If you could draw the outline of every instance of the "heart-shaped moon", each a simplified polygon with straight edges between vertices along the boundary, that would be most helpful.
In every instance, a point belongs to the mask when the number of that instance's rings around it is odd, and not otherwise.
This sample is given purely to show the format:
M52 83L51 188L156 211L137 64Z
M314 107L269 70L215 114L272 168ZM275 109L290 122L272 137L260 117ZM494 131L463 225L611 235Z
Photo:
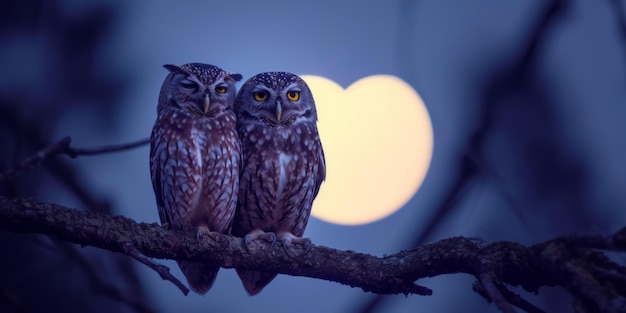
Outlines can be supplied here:
M366 224L386 217L398 210L413 196L425 178L431 159L433 147L433 132L428 112L421 98L411 86L399 78L389 75L376 75L363 78L355 82L345 90L333 81L323 77L304 75L304 79L312 91L318 112L318 127L325 154L327 175L313 206L312 215L322 220L336 224L351 225Z

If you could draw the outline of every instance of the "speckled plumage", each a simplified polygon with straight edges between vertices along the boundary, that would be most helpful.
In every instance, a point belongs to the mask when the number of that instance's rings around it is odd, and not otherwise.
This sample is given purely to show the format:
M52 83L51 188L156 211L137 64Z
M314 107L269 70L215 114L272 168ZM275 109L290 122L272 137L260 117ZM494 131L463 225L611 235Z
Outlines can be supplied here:
M243 158L238 205L233 228L233 235L245 237L246 242L260 238L272 241L278 238L285 246L292 243L310 244L309 240L301 237L308 222L313 202L325 177L325 164L323 151L316 126L317 116L315 105L310 89L301 78L293 74L282 72L272 72L259 74L249 79L241 88L236 98L235 109L237 116L237 129L242 142ZM237 269L238 274L250 296L258 293L278 274ZM264 93L267 97L261 101L254 97ZM296 100L289 98L297 92L300 97Z
M233 105L236 93L235 82L241 79L241 75L229 73L215 66L197 63L192 63L180 66L164 65L170 71L161 88L157 110L157 118L152 131L150 155L150 171L161 223L173 228L195 231L198 237L213 232L226 233L230 232L236 207L241 159L241 144L235 129L236 121ZM193 291L202 294L206 293L212 285L220 266L191 262L177 262Z

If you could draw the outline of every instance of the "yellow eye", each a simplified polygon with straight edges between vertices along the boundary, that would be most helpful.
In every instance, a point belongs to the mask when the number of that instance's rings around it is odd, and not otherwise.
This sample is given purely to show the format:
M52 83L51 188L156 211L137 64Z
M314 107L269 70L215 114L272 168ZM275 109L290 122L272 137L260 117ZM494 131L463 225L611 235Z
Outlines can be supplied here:
M254 92L254 96L255 100L259 101L263 101L267 99L268 95L269 94L265 91L256 91L258 92Z
M300 92L298 91L291 91L287 93L287 98L292 101L297 101L300 97Z
M227 89L227 87L223 86L216 86L215 90L220 93L225 93Z

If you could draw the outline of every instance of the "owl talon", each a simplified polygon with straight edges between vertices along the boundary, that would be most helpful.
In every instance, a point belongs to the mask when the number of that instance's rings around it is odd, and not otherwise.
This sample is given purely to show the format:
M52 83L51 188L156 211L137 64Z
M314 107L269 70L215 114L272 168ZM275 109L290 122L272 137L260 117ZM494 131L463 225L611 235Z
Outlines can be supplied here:
M276 246L277 240L276 234L272 232L268 232L270 233L267 233L269 238L266 239L270 244L269 250L273 249Z
M312 249L313 247L313 245L311 240L307 238L308 239L304 244L305 248L305 252L300 256L308 254Z
M196 238L199 243L201 239L204 236L210 237L213 241L219 242L220 237L218 233L210 231L209 227L201 226L197 228L196 233Z
M247 253L250 253L249 245L252 240L251 241L250 235L245 235L243 239L244 246Z
M309 238L297 237L289 232L279 234L280 240L283 246L285 253L289 256L293 258L300 257L307 254L312 248L313 244ZM304 246L305 252L298 255L292 255L287 248L293 244L298 244Z
M277 238L275 233L271 232L265 232L261 230L257 229L256 229L245 235L243 239L244 243L244 247L245 247L247 252L250 253L249 246L250 243L255 240L262 239L270 243L270 248L268 249L272 249L275 245L277 240L275 239Z

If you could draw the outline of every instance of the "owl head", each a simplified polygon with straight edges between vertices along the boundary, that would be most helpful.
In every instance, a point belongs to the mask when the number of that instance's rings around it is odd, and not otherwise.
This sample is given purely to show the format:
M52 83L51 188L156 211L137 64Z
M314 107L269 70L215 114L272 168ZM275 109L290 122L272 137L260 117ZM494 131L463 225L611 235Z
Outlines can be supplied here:
M295 74L284 72L268 72L255 75L244 83L237 95L235 106L235 110L238 117L258 119L273 127L290 125L299 121L306 120L317 121L317 115L314 100L311 92L305 81Z
M236 91L235 82L239 81L243 78L241 74L227 72L220 68L212 65L199 63L190 63L179 66L167 64L163 66L170 71L163 84L160 92L158 110L161 110L169 107L182 110L195 117L214 116L220 112L228 110L233 110L233 105L236 95Z

